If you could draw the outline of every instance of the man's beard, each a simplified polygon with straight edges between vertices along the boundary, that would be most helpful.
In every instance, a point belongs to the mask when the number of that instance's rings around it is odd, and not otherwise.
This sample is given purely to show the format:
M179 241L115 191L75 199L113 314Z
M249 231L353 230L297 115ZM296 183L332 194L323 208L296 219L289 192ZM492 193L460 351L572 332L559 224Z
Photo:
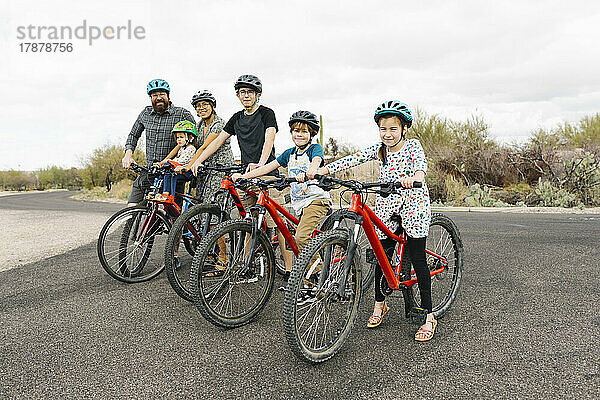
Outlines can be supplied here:
M158 100L153 101L152 104L153 109L159 114L165 112L165 111L168 107L168 100L156 99Z

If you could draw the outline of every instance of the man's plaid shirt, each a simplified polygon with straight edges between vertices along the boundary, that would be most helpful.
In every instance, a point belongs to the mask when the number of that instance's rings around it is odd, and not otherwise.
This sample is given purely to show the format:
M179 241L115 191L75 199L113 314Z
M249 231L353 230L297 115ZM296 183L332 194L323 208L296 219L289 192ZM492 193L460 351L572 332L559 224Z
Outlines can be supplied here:
M146 130L146 161L148 166L155 162L162 161L177 144L171 131L175 124L180 121L187 120L195 124L195 120L191 113L184 108L171 106L163 114L159 114L150 106L145 107L138 117L131 130L126 142L125 148L134 151L138 141L143 131Z

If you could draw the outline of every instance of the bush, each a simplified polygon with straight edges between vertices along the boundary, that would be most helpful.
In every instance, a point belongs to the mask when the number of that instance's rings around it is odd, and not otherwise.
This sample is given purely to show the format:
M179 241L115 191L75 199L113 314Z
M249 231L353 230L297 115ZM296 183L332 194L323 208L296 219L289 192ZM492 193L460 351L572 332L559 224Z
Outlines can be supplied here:
M129 179L125 179L120 181L113 185L112 184L111 190L107 193L107 197L115 198L122 200L128 200L132 187L133 181Z
M478 184L473 184L475 185L470 186L465 200L465 205L473 207L473 206L494 207L506 207L510 205L506 203L493 197L491 190L489 187L482 186Z
M108 144L103 147L97 149L86 159L82 175L85 188L91 188L103 185L110 191L112 185L124 179L130 179L136 176L130 171L123 169L122 164L122 159L125 152L124 147ZM139 150L136 150L133 155L136 163L145 165L145 154Z
M28 172L10 170L8 171L0 171L0 188L3 190L25 190L34 189L36 185L36 177L32 174Z
M535 189L535 194L538 196L539 200L537 205L548 207L564 207L566 208L575 206L577 196L563 189L555 187L550 181L543 181L539 183Z

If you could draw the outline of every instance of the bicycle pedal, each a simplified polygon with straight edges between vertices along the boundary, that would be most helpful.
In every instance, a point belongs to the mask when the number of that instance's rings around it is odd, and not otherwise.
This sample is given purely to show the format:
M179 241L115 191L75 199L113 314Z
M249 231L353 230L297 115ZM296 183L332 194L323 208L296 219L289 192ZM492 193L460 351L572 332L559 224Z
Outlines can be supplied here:
M412 323L421 325L425 323L428 312L427 310L420 307L412 307L409 312L408 315Z

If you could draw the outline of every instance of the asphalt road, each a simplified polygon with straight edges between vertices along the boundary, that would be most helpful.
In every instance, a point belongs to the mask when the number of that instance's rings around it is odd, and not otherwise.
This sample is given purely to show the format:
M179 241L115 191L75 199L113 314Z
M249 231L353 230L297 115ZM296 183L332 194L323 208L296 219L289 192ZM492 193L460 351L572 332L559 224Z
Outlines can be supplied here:
M368 331L364 326L372 307L373 294L364 297L357 325L342 351L330 361L316 366L297 360L287 347L280 324L282 293L274 293L268 306L255 322L235 330L218 329L204 320L193 306L178 298L163 275L150 282L134 285L122 284L111 279L98 264L93 243L42 261L0 273L0 398L348 398L390 399L401 398L557 398L596 399L600 397L600 314L598 264L600 257L600 215L473 213L448 213L461 229L466 259L462 290L451 312L441 320L434 340L420 345L412 340L416 327L403 319L401 298L391 298L392 310L380 328ZM90 203L90 213L98 205Z

